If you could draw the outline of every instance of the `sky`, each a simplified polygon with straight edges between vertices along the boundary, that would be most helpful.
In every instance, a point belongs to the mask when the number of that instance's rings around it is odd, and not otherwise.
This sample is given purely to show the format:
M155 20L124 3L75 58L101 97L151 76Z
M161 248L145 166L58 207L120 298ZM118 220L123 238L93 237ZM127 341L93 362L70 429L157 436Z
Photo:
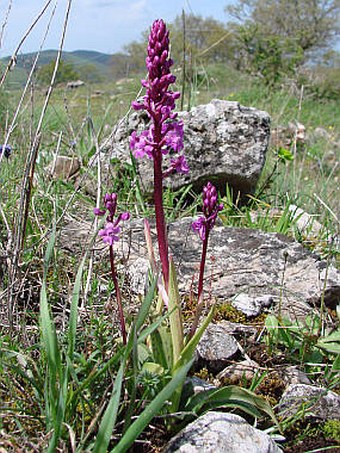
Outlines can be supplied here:
M125 45L134 40L139 40L143 31L148 29L155 19L162 18L167 22L171 21L184 10L188 13L200 14L204 17L213 17L221 21L226 21L225 6L234 0L72 0L70 16L63 50L69 51L78 50L94 50L110 54L121 51ZM43 45L43 49L58 49L68 0L62 0L0 0L0 58L12 54L19 42L44 6L50 1L50 5L22 46L19 53L24 53L39 50L55 6L57 5L49 29L49 33Z

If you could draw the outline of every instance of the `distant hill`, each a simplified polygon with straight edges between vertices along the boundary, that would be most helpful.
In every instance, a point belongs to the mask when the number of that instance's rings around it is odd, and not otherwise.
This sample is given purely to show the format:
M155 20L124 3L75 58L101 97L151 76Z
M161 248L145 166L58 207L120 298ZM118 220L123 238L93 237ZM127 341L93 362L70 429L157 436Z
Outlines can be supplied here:
M127 76L127 70L130 66L128 56L121 53L111 55L95 51L81 50L70 52L62 52L62 58L64 61L72 64L82 80L89 82L99 82L111 79L118 79ZM11 72L8 78L8 88L20 86L25 83L28 74L31 68L37 53L35 52L18 55L16 67ZM57 55L57 50L45 50L40 53L38 64L38 68L56 59ZM0 59L0 65L7 65L10 57Z

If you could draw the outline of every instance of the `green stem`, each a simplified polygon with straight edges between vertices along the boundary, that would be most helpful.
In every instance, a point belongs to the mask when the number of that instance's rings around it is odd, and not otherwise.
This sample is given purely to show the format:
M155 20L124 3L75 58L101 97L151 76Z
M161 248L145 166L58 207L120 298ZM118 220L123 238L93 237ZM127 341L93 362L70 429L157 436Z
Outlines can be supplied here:
M118 280L115 268L113 247L111 244L110 249L110 258L111 270L111 274L115 289L119 315L120 327L123 340L123 344L126 345L127 343L127 339L125 321L122 303L120 290L118 282Z

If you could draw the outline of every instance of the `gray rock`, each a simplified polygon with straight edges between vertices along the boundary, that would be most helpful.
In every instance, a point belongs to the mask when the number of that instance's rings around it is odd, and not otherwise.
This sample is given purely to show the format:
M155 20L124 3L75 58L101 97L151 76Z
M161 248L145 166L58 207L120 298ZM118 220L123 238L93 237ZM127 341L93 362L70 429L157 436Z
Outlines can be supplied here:
M260 368L258 364L254 360L247 359L231 365L222 370L217 376L218 380L228 379L230 384L238 384L241 380L246 379L247 381L251 381Z
M297 228L298 228L299 232L309 237L317 237L322 230L322 226L316 219L316 218L295 205L291 204L289 207L289 211L292 212L293 219Z
M208 412L186 427L169 442L163 453L239 453L243 452L252 453L279 453L282 451L267 434L249 425L242 417L230 413Z
M196 394L204 391L217 389L218 388L214 385L209 383L202 379L197 377L198 376L188 376L186 380L186 384L192 385L192 389L195 395Z
M148 272L150 268L150 262L145 258L139 257L128 266L129 288L133 293L138 294L146 294L148 287Z
M206 291L223 301L231 300L241 292L253 298L260 298L271 295L275 309L280 306L282 314L294 319L302 319L320 304L323 293L325 304L334 309L340 298L340 272L293 240L282 235L274 233L265 233L255 229L232 228L216 226L210 238L205 276L206 276ZM198 276L202 242L191 230L192 219L184 219L169 225L169 239L170 249L176 263L181 291L189 294L193 276ZM123 247L130 263L140 257L147 258L142 222L131 222L132 231L127 231ZM154 234L154 242L156 245L156 238Z
M66 87L70 89L75 89L80 87L84 85L85 83L84 81L80 80L74 80L76 81L71 81L67 83Z
M209 370L217 372L224 368L230 359L231 359L240 351L236 341L232 335L228 334L224 325L222 324L210 324L204 333L197 347L196 351L198 366L201 367L207 367Z
M286 417L295 415L300 410L304 410L304 416L325 420L331 419L340 420L340 396L334 392L328 391L324 388L303 384L291 384L287 389L282 396L277 410L280 416Z
M237 309L242 312L249 317L253 317L257 316L262 312L264 307L268 307L272 304L274 299L272 295L267 295L252 297L247 294L243 293L239 293L234 297L232 301L232 305Z
M239 192L243 195L253 193L257 182L263 168L270 135L270 118L267 113L256 109L242 106L236 102L220 100L213 100L209 104L197 106L189 112L179 112L179 118L184 122L184 150L191 172L187 175L175 175L164 182L176 189L192 183L194 191L200 192L204 184L210 179L224 193L227 182L233 189L235 195ZM111 156L125 159L129 159L129 138L133 130L141 131L147 128L148 118L144 112L133 112L126 121L121 121L111 139ZM138 168L145 192L151 194L153 190L152 161L146 158L138 159Z
M283 369L283 378L286 384L290 385L291 384L307 384L307 385L311 384L311 382L307 375L307 374L302 371L296 366L290 366Z
M326 140L330 139L330 135L328 131L325 129L321 127L320 127L315 128L315 129L312 134L313 134L314 138L319 139L326 139Z

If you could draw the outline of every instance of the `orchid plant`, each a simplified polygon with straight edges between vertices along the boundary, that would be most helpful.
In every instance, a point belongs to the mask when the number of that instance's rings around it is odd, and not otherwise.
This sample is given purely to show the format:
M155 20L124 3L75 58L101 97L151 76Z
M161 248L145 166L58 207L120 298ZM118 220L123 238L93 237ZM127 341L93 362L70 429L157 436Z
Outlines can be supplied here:
M173 61L169 55L169 32L163 20L155 20L152 26L148 42L146 64L148 75L146 79L141 82L146 91L143 97L132 103L132 107L137 111L145 110L150 120L148 129L138 133L134 131L130 138L130 146L136 159L146 157L153 161L154 177L154 200L158 246L163 281L158 286L162 301L168 307L170 328L172 340L171 368L175 369L176 361L180 359L185 343L183 337L183 323L181 315L181 303L177 285L175 268L172 259L169 255L169 250L163 202L163 179L176 172L184 174L189 173L189 168L183 150L183 123L178 118L178 114L174 112L176 106L175 102L180 96L179 91L173 91L170 87L177 79L170 71ZM107 211L106 226L98 232L105 243L109 244L110 252L111 273L115 288L123 343L127 342L126 326L114 260L113 244L119 239L120 221L129 219L129 212L124 212L115 219L117 204L117 195L113 193L105 195L104 199L105 211L95 207L94 214L103 217ZM209 181L203 190L203 216L193 223L193 230L198 233L203 242L203 246L198 287L198 299L200 304L203 298L203 278L209 235L215 223L218 212L222 209L223 205L217 203L217 190ZM198 308L190 334L190 338L194 336L199 322L200 311ZM148 223L146 223L146 235L149 251L152 244ZM167 169L163 171L163 157L171 155ZM157 266L153 263L154 271ZM153 249L150 256L154 256ZM199 338L194 339L197 344Z
M160 392L149 404L138 418L131 424L131 418L124 427L125 432L113 452L126 451L136 437L156 413L163 411L173 414L179 410L182 391L186 375L192 364L196 347L213 316L213 307L199 326L203 303L204 272L209 238L219 212L224 208L218 201L217 189L209 181L203 189L203 200L202 215L192 223L192 230L198 234L202 242L202 251L198 284L198 305L189 334L184 338L184 324L181 312L181 301L174 263L169 251L167 232L163 203L163 180L174 173L188 173L189 169L183 150L183 124L174 111L176 100L180 97L180 93L169 89L176 79L169 70L174 63L169 56L169 33L163 20L156 20L152 26L148 43L146 63L148 74L147 79L140 82L147 92L143 97L132 104L134 110L145 110L150 120L148 129L139 133L134 131L130 138L130 145L135 158L148 158L153 161L154 177L154 200L158 246L161 269L158 273L149 224L145 219L145 236L150 258L152 279L151 288L128 335L126 328L122 304L114 262L113 244L119 240L120 222L129 219L129 212L124 212L116 217L117 197L115 193L105 195L104 201L105 211L95 207L94 213L103 217L108 210L105 227L99 231L99 235L110 248L110 258L112 278L114 282L125 352L112 395L104 415L93 451L98 452L108 445L117 415L122 388L124 367L128 361L132 359L134 374L131 381L131 400L128 412L132 413L136 398L137 368L141 365L144 371L158 374L163 382L163 386ZM248 394L246 390L230 386L209 392L203 392L203 396L193 396L184 403L183 410L192 413L200 413L211 404L241 407L253 415L258 413L251 406L273 415L261 398ZM158 287L158 302L154 311L152 307L156 287ZM148 312L152 323L141 332L142 327L147 317ZM138 358L139 348L143 348L143 365ZM167 170L163 158L170 156Z
M178 114L174 112L175 106L175 101L179 99L180 93L172 90L170 86L175 83L176 78L170 71L173 62L169 55L169 33L163 20L155 20L152 26L148 42L146 64L148 75L146 79L141 82L146 91L143 97L132 103L134 110L145 110L150 120L148 129L138 134L135 130L130 137L130 145L133 153L136 158L146 157L153 160L154 178L154 200L157 236L163 283L158 285L161 296L161 301L168 307L169 321L168 335L162 331L160 336L165 346L169 343L168 336L171 336L172 351L164 354L168 357L168 367L174 372L177 368L179 363L186 363L191 359L194 348L203 332L202 328L195 337L199 319L199 310L197 313L187 343L184 339L183 330L183 322L181 314L181 303L174 264L169 252L167 233L163 204L163 180L175 172L184 174L189 173L189 168L183 150L183 123L178 118ZM218 213L223 206L217 203L217 195L216 188L209 182L203 191L203 216L193 223L193 230L198 231L203 243L203 248L198 289L199 300L203 299L203 278L209 234L213 227ZM150 256L154 256L153 250L150 251L151 241L150 231L147 223L146 228L146 235ZM171 154L167 170L163 159ZM159 343L158 336L153 343Z
M164 345L164 355L168 359L161 364L173 373L178 367L188 363L207 323L203 323L203 328L195 335L199 322L200 310L198 310L187 341L184 339L180 297L174 263L169 251L166 224L163 203L163 180L174 173L188 174L189 168L183 150L183 123L178 118L178 114L174 112L176 106L175 101L180 97L180 93L171 89L171 85L175 83L176 78L171 72L172 60L169 55L169 32L163 20L159 19L153 23L149 37L146 62L148 72L147 79L140 81L145 89L145 95L131 104L136 111L145 110L150 120L148 129L138 133L134 131L130 138L130 145L135 158L148 158L153 161L154 179L154 200L157 236L162 278L158 283L159 299L157 314L161 314L163 304L168 308L168 325L159 327L159 334L151 336L152 350L156 349L160 337ZM113 245L119 239L120 221L129 219L129 213L124 212L115 218L117 203L117 194L105 194L104 201L105 209L94 208L95 215L104 216L107 211L106 226L98 232L105 243L109 244L110 252L111 273L115 288L123 343L127 343L126 325L114 260ZM203 278L209 235L215 223L217 215L223 206L217 202L217 192L215 187L209 182L203 190L203 216L193 223L193 230L197 231L203 242L203 247L198 288L198 297L200 303L203 299ZM145 224L146 239L151 258L154 254L149 225L147 220ZM152 270L157 274L157 267L152 257ZM167 167L163 161L164 157L170 157ZM166 346L171 343L170 353Z

